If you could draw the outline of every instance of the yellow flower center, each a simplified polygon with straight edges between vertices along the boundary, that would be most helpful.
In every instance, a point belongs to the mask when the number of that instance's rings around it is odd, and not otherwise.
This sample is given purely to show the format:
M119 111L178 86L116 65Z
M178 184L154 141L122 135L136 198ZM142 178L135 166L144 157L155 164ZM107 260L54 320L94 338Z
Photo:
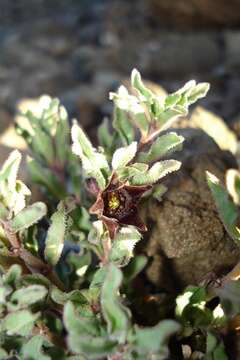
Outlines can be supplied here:
M111 210L115 210L120 206L120 202L118 196L115 194L111 194L111 196L109 200L108 205L110 209Z

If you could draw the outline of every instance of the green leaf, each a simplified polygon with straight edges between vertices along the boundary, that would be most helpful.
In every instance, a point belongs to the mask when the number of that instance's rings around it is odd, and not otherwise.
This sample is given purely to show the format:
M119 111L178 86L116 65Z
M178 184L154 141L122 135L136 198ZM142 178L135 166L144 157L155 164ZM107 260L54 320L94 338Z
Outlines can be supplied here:
M64 198L66 194L65 190L63 186L53 173L47 168L42 167L38 162L30 157L27 157L27 167L31 177L32 181L45 187L55 198L60 199Z
M115 105L113 123L113 127L118 133L124 145L126 145L131 144L134 139L135 134L133 126L129 119L129 116L124 110L120 109L116 106Z
M90 285L90 289L95 288L101 288L103 283L104 283L108 269L105 266L100 268L94 273L94 275Z
M180 325L176 322L172 320L163 320L157 325L153 327L149 328L141 328L135 325L135 334L133 343L138 352L141 354L150 352L151 354L153 353L161 355L160 359L166 359L169 354L167 343L170 337L180 330Z
M128 180L133 177L141 175L140 176L144 173L146 173L149 167L147 164L141 163L135 163L128 166L123 167L118 169L117 172L118 177L121 181Z
M149 125L149 120L146 114L146 108L137 97L129 94L127 89L123 86L120 86L117 93L110 93L110 99L114 101L116 108L115 117L113 125L119 131L123 138L125 134L128 140L128 136L129 137L128 133L129 129L131 132L131 123L138 127L144 137L148 133Z
M56 287L53 287L51 291L51 297L54 302L58 304L63 305L69 301L74 302L72 303L86 304L87 302L86 298L84 296L80 290L74 290L70 292L66 293L67 292L63 292Z
M64 245L64 241L66 233L66 225L67 217L64 208L59 208L51 217L51 224L48 230L45 245L44 255L47 262L48 262L52 265L56 265L58 262L61 256Z
M30 286L21 288L15 291L12 295L10 299L10 300L14 305L14 307L19 309L22 308L27 307L40 301L44 299L48 293L47 289L43 286L39 285L32 285Z
M104 229L103 222L99 220L98 221L94 221L92 224L92 228L90 230L88 234L88 242L95 245L99 244L102 237L104 233Z
M3 191L3 196L5 191L4 192L5 184L3 182L7 183L7 190L10 191L15 191L17 176L21 160L22 157L20 152L17 150L13 150L3 165L0 174L0 188L1 194Z
M22 273L22 269L20 265L16 264L14 264L14 266L13 264L4 276L3 275L3 280L4 284L10 285L11 286L15 286L16 282L20 279Z
M45 161L49 164L53 164L55 159L55 155L52 141L51 137L42 130L40 126L37 126L36 131L36 133L31 144L32 149L34 153L39 154L40 154Z
M146 100L151 101L155 95L152 92L152 91L145 86L142 81L141 76L137 69L133 69L131 75L131 81L132 87L136 89Z
M112 162L112 166L114 170L117 170L119 168L126 166L134 157L136 153L137 149L137 142L132 142L131 144L125 147L120 148L115 151L113 155Z
M141 238L141 234L133 227L124 227L120 229L113 242L110 254L110 261L111 261L118 266L126 266L129 262L130 260L133 256L133 251L135 246L137 242L139 242Z
M194 328L200 328L208 326L213 322L213 314L211 310L206 306L207 302L207 296L205 288L201 287L193 286L188 286L185 290L183 294L179 295L176 300L176 314L179 319L188 329L191 325Z
M42 217L46 215L47 211L46 205L42 202L38 202L26 207L17 214L9 223L11 228L14 233L18 232L28 228L42 219Z
M121 284L122 280L122 274L120 270L113 264L109 264L104 282L102 286L101 295L101 307L104 319L106 320L108 329L108 333L111 334L111 339L116 339L120 343L124 343L126 339L127 334L129 327L129 315L127 311L123 306L119 300L119 288Z
M206 360L228 360L228 358L225 352L224 345L222 341L218 341L217 339L212 333L208 332L207 335L207 341L206 356Z
M71 350L77 353L83 354L87 359L92 360L96 360L105 358L110 355L113 354L116 349L117 343L117 342L103 336L99 337L81 336L81 337L75 334L70 334L69 339L69 345Z
M158 125L161 130L167 129L172 123L174 121L180 116L186 116L188 112L188 107L199 99L205 96L209 89L209 84L205 83L196 84L196 81L193 80L188 82L180 89L174 93L169 95L165 98L165 102L163 108L163 110L159 112L157 117L158 121Z
M107 118L105 118L102 123L98 128L98 137L100 145L105 149L110 149L111 146L113 141L113 137L110 132L109 129L109 122Z
M136 255L138 256L134 256L124 270L124 278L123 280L124 284L129 284L144 268L147 264L148 260L146 256L142 255Z
M70 131L69 124L68 115L65 108L63 106L59 106L59 110L58 112L59 116L59 120L57 124L55 139L56 149L56 155L58 160L63 167L65 163L68 159L68 155L70 151Z
M32 314L30 311L26 310L20 310L9 314L4 318L2 322L2 326L3 330L7 332L7 335L19 335L26 336L31 331L33 326L35 322L39 316L39 314Z
M5 360L9 358L7 353L4 349L0 348L0 360Z
M210 87L209 83L198 83L200 84L196 84L192 89L187 92L188 104L190 105L194 103L198 100L204 97L205 97L208 92L210 88Z
M97 319L93 316L83 316L77 311L72 302L69 301L65 304L64 309L64 323L69 333L72 334L77 335L79 338L83 336L91 336L96 337L101 334L100 333L99 324Z
M140 185L151 184L155 183L162 178L168 174L174 171L176 171L180 168L181 164L179 161L175 160L164 160L166 161L157 162L145 173L140 174L136 175L132 178L131 183L134 185Z
M165 185L161 184L156 184L158 185L155 185L152 191L152 194L151 194L153 198L159 201L162 201L162 196L166 193L168 189Z
M138 156L138 160L141 162L152 162L172 153L173 151L180 150L184 139L183 137L173 132L168 133L157 138L151 146L148 152L147 153L141 152Z
M220 183L218 179L214 175L209 172L206 172L208 185L210 189L216 204L217 209L220 217L226 230L232 239L239 245L240 235L240 229L236 225L237 220L239 215L238 210L235 204L231 201L227 192Z
M82 162L83 169L88 177L93 177L97 180L98 184L101 189L105 188L106 182L103 172L108 172L109 169L108 164L104 155L96 151L93 147L81 128L75 122L72 127L72 132L71 130L73 143L72 149L73 153L79 156Z
M44 355L43 350L43 346L48 346L50 345L43 336L39 335L35 336L33 336L28 342L24 344L21 351L23 356L24 356L24 359L39 360L51 360L51 357L47 355Z

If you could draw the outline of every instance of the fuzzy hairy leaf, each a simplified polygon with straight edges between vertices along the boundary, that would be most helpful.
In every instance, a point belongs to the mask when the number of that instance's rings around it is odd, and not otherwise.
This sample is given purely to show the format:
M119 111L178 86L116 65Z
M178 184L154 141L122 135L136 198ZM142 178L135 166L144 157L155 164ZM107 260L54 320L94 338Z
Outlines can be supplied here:
M122 274L120 270L113 264L109 264L107 273L102 286L101 293L101 307L104 318L107 323L108 333L111 334L111 338L118 340L121 344L125 341L129 327L129 314L123 306L120 301L118 292L122 281Z
M100 332L98 320L93 316L84 316L79 313L74 306L72 302L69 301L65 304L64 309L64 323L69 333L72 334L76 335L79 337L81 337L85 335L87 336L91 336L96 337L100 335Z
M187 116L189 106L194 103L199 99L205 97L209 89L209 83L202 83L196 84L195 80L190 80L192 81L187 82L183 87L174 93L169 95L165 99L164 110L158 114L158 121L159 127L163 130L167 129L177 117L182 116Z
M43 300L46 296L48 292L46 288L44 286L38 285L32 285L27 287L23 287L17 290L12 294L11 298L11 302L14 303L14 308L18 308L18 309L27 307L39 301Z
M109 122L107 118L105 118L102 123L98 128L98 136L99 142L102 147L106 149L108 149L110 148L112 144L113 138L109 130Z
M53 287L51 291L51 296L52 300L58 304L63 305L69 301L74 302L72 303L86 304L87 302L86 298L84 296L80 290L74 290L70 292L63 292L56 287Z
M33 336L28 342L23 345L21 352L23 356L25 359L38 360L51 360L51 357L47 355L44 355L43 351L43 346L48 346L50 345L43 336L39 335L35 335L37 336Z
M236 224L239 215L238 210L235 204L231 201L227 192L214 175L207 171L207 179L208 185L210 189L216 204L217 209L220 217L226 230L232 239L239 245L240 237L240 231Z
M111 355L114 351L116 348L117 342L108 338L107 336L105 337L102 335L101 337L97 337L83 336L79 337L78 335L74 334L70 334L69 339L68 339L70 347L74 352L82 354L86 356L86 358L90 360L101 359Z
M131 81L132 87L136 89L146 100L150 101L153 99L154 95L151 90L146 87L142 81L141 76L137 69L133 69L131 75Z
M136 153L137 149L137 142L132 142L131 144L125 147L120 148L115 151L113 155L112 162L112 166L114 170L117 170L119 168L123 167L129 163L134 157Z
M154 354L162 355L157 358L163 360L167 358L169 354L167 344L170 337L180 330L180 325L176 322L172 320L163 320L157 325L153 327L149 328L141 328L135 325L135 331L134 342L133 342L137 350L140 354L145 353L145 354L149 352Z
M56 151L56 155L60 164L64 165L67 160L68 160L68 156L70 151L69 145L70 141L70 130L68 118L68 115L65 108L62 106L60 106L58 112L59 117L59 121L57 123L56 133L55 137Z
M46 205L42 202L37 202L33 204L26 207L22 210L9 222L11 228L15 233L23 230L28 228L39 221L42 217L46 215L47 211L47 209Z
M124 271L124 277L123 281L125 285L130 283L144 268L146 265L148 260L146 256L142 255L135 255L131 260L130 262L123 271Z
M102 171L108 171L108 164L104 155L96 151L93 147L81 128L75 122L72 127L72 132L71 130L73 143L72 149L73 153L79 156L82 162L83 169L88 177L94 177L97 181L100 188L102 189L106 186L106 181L102 172Z
M131 122L129 121L128 114L123 110L115 106L114 113L113 126L114 128L118 133L124 145L126 145L131 144L134 139L134 135L135 135L133 126Z
M22 269L20 265L16 264L15 264L11 266L7 272L3 277L3 283L11 286L15 286L17 281L20 279L22 273Z
M64 208L59 208L51 217L51 224L48 230L45 245L44 255L46 260L52 265L56 265L58 262L61 256L64 245L64 241L66 233L67 219L66 214Z
M181 164L179 161L175 160L164 160L166 161L157 162L145 173L140 174L133 177L131 181L133 185L140 185L151 184L155 183L162 178L168 174L174 171L176 171L180 168Z
M129 262L130 260L133 256L133 251L136 244L141 238L141 234L133 227L122 227L116 236L113 243L111 250L110 256L110 260L115 264L119 266L126 266Z
M135 125L140 130L143 135L147 134L149 127L149 121L146 115L144 106L139 99L135 96L129 94L127 89L123 86L120 86L117 93L110 93L110 99L114 101L115 105L118 110L117 114L123 116L122 121L123 128L125 133L129 127L126 123L131 123ZM114 124L118 126L117 120L118 120L116 117ZM127 115L124 116L124 111Z
M42 130L40 126L36 126L36 134L31 144L32 149L34 153L40 154L45 161L50 164L54 163L54 157L55 157L53 145L51 137Z
M180 150L184 139L183 137L173 132L168 133L157 138L151 146L148 152L147 153L141 152L138 157L139 162L152 162L157 160L164 156L171 154L173 151Z
M176 314L179 320L189 328L191 325L193 328L204 327L209 326L213 321L213 314L211 310L206 306L207 302L207 295L206 291L204 287L188 286L185 290L183 294L179 295L176 300Z
M6 181L8 191L14 191L15 189L17 177L18 172L21 160L22 157L20 152L17 150L13 150L7 159L4 163L0 172L0 188L2 193L2 189L3 185L5 187L6 185L2 183Z
M39 316L39 314L32 314L30 311L26 310L20 310L15 312L14 312L7 315L3 320L2 325L2 329L9 335L21 335L23 336L28 334L31 330L35 322Z
M30 157L27 157L27 167L33 182L43 186L49 191L51 195L55 197L57 199L62 199L66 194L65 190L63 186L54 174L47 168L42 167L42 165L38 162Z

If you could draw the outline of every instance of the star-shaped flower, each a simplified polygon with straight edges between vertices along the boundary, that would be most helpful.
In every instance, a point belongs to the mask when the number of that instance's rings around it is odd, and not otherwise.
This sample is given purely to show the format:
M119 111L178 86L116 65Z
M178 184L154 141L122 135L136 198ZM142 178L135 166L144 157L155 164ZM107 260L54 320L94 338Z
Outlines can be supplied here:
M98 215L99 219L103 221L109 232L110 238L113 239L120 225L132 225L138 228L142 232L147 230L146 226L141 219L139 215L137 206L143 194L151 188L151 185L137 186L127 185L127 182L120 182L114 173L108 185L104 190L99 192L96 201L90 209L90 213Z

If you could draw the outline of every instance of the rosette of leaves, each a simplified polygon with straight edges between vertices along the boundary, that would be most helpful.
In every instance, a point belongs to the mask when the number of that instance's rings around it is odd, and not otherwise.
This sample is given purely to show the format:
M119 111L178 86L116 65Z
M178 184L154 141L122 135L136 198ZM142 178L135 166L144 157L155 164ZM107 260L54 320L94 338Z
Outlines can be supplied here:
M28 110L17 117L16 124L16 130L26 141L31 152L31 156L27 157L27 167L33 182L39 184L44 191L54 199L60 200L65 198L68 192L79 194L79 189L80 169L76 164L76 157L71 153L70 142L70 131L68 115L66 110L57 99L45 95L39 98L37 109L34 111Z

